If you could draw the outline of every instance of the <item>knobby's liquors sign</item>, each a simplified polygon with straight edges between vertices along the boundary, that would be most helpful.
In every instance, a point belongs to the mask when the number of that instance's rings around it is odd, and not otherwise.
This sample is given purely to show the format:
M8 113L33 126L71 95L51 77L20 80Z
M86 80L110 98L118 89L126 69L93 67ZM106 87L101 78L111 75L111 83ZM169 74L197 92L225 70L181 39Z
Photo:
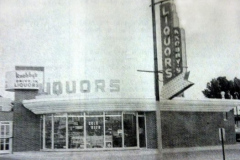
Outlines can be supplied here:
M161 23L162 43L162 50L163 76L163 80L164 84L168 83L171 80L177 76L182 73L182 59L181 46L181 42L180 29L177 27L173 27L173 9L172 4L171 2L167 2L162 4L160 9L161 17Z
M163 84L164 84L162 88L162 97L166 99L171 99L180 94L185 90L193 85L193 83L192 83L187 80L188 78L189 72L183 71L183 59L182 46L183 46L181 38L181 30L179 27L177 13L176 13L174 4L170 1L166 2L163 2L161 6L160 7L161 35L162 43L162 54L163 76Z
M20 70L22 71L17 71L7 72L6 74L5 89L9 91L11 91L17 89L24 90L28 89L31 90L35 90L39 89L40 84L43 84L43 73L42 71L26 70Z

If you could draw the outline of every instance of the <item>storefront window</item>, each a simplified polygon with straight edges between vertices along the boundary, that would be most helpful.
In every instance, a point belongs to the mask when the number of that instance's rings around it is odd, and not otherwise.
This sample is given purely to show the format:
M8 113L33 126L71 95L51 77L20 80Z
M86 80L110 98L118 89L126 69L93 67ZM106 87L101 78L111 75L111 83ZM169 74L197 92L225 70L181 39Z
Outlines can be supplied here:
M45 118L45 148L49 148L50 149L52 144L52 140L51 136L52 130L52 116L50 115L46 115Z
M81 112L77 113L68 113L61 114L45 115L43 119L43 124L46 124L43 128L44 134L45 139L43 140L44 144L43 148L50 149L75 149L98 148L119 148L136 147L138 146L137 139L137 133L142 134L140 138L144 140L145 134L142 132L137 131L137 129L144 130L144 120L142 115L143 122L140 120L141 125L137 124L136 118L137 112Z
M127 147L136 147L137 145L136 127L136 118L135 113L130 113L128 114L124 114L124 146Z
M57 149L63 148L66 149L66 117L61 117L57 116L59 117L54 116L54 148Z
M106 116L105 119L105 147L108 148L117 148L122 147L122 123L121 116Z
M87 148L103 148L104 146L104 142L103 125L103 117L86 117L86 129L87 133L86 138L87 144Z
M75 148L83 149L84 147L84 118L82 117L68 117L68 130L69 134L68 132L69 138L69 148L72 148L77 149Z

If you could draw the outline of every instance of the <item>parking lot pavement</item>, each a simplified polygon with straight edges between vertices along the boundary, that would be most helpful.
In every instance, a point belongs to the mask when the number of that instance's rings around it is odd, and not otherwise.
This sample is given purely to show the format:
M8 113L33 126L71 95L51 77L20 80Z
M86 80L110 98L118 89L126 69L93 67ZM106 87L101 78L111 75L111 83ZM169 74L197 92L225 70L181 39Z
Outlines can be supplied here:
M85 152L17 152L13 154L10 154L0 155L0 159L3 160L81 160L116 160L157 160L157 150L129 150L127 151L101 151L91 152L93 151ZM212 150L210 151L198 151L188 152L168 153L164 153L163 156L163 160L219 160L223 159L222 152L221 150ZM239 160L240 158L240 150L238 149L232 149L230 150L226 150L225 152L226 156L226 160Z

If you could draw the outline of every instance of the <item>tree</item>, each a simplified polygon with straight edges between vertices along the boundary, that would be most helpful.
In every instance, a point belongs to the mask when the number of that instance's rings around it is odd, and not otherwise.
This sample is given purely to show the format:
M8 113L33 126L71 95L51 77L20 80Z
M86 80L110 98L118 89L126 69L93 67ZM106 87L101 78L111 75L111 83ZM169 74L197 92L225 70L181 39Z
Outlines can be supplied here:
M201 92L203 93L205 97L210 98L222 98L221 93L222 92L226 93L225 94L225 99L240 99L240 79L239 79L235 77L234 80L230 80L230 81L225 77L218 77L216 80L216 78L211 80L211 81L207 83L206 89L205 89Z

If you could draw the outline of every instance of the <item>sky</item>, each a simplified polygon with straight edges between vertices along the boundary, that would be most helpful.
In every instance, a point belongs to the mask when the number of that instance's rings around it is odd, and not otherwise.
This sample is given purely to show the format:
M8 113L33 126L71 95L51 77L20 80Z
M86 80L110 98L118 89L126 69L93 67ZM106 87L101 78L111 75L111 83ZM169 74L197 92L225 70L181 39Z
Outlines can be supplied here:
M109 87L109 80L118 79L121 81L121 93L116 93L115 97L142 98L154 98L154 81L152 73L147 73L137 72L137 70L153 70L153 51L152 28L150 0L73 0L41 0L37 1L25 0L0 0L0 96L13 98L13 93L5 91L5 73L8 71L13 71L15 66L19 65L23 66L43 66L45 69L45 81L90 80L93 86L95 80L103 79ZM185 29L187 62L190 73L189 80L195 84L185 92L185 97L192 99L199 99L203 98L202 90L204 90L208 81L219 76L226 76L229 80L235 77L240 78L240 47L237 46L240 44L240 7L240 1L236 0L210 0L206 1L198 0L175 0L178 15L181 27ZM157 42L159 62L159 68L161 71L161 50L159 6L156 6ZM111 93L106 93L106 95L111 95Z

